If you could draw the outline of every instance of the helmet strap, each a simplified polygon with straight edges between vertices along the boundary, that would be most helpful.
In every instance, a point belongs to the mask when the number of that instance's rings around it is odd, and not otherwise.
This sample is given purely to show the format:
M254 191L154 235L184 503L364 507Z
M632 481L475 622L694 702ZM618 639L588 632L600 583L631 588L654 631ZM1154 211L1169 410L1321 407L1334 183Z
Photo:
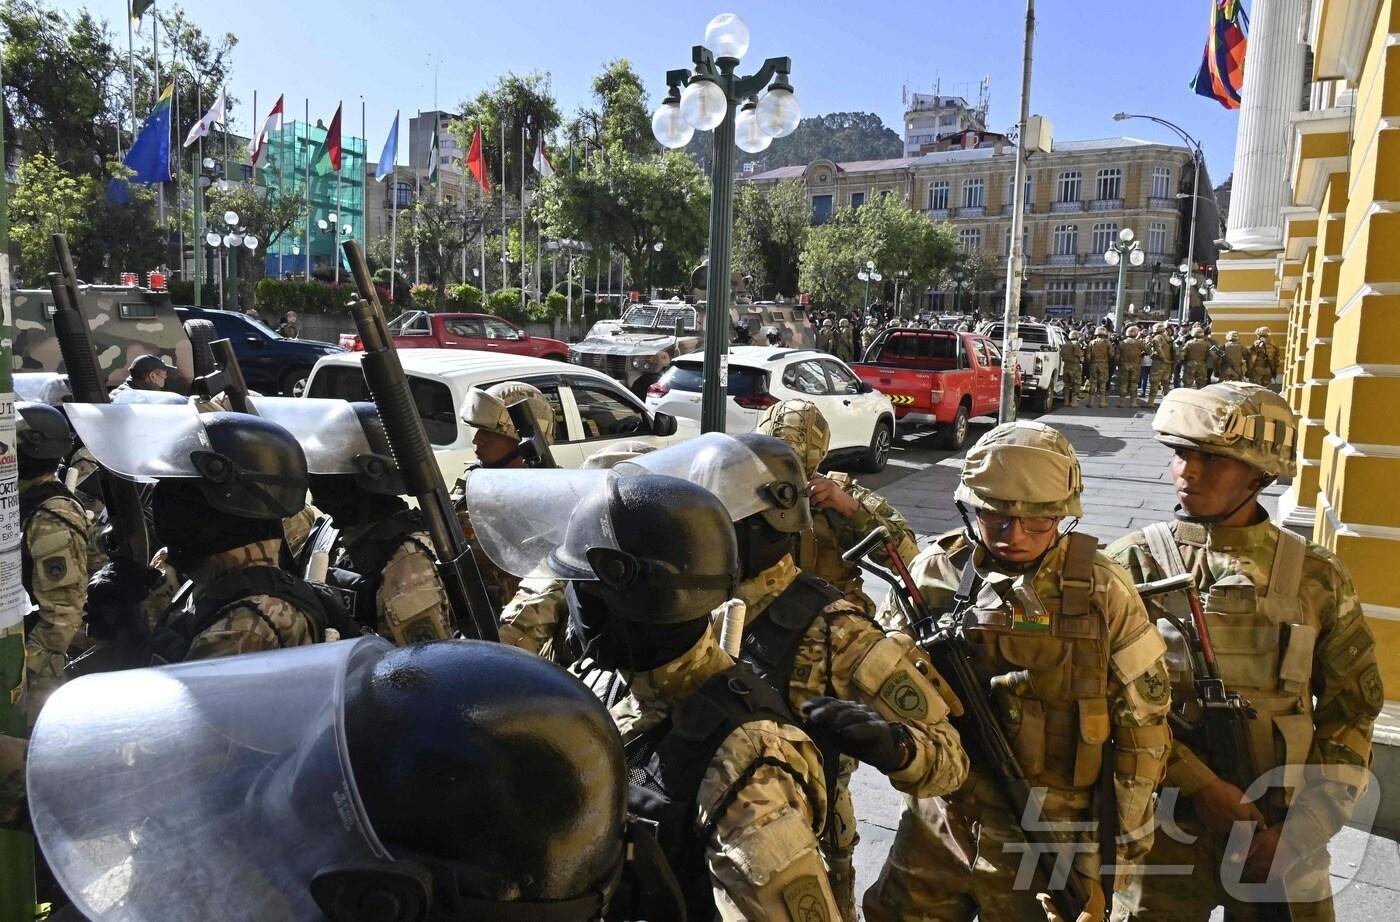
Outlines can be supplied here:
M1179 503L1174 509L1175 519L1192 524L1207 525L1218 525L1230 519L1243 508L1252 503L1257 503L1257 498L1261 492L1273 483L1276 478L1262 473L1257 479L1256 484L1247 497L1228 511L1222 514L1214 516L1195 516L1188 514Z
M485 462L478 460L478 464L481 468L490 469L497 469L506 468L516 460L522 457L520 445L518 444L500 458L492 462Z

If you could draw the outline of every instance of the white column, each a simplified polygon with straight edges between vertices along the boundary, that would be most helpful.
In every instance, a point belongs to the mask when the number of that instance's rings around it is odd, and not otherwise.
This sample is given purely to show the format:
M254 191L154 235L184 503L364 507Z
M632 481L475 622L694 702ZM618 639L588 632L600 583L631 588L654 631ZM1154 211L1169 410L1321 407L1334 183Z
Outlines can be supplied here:
M1226 241L1236 250L1265 250L1282 248L1282 208L1292 203L1288 187L1291 115L1301 109L1305 50L1299 32L1307 0L1253 0L1246 56Z

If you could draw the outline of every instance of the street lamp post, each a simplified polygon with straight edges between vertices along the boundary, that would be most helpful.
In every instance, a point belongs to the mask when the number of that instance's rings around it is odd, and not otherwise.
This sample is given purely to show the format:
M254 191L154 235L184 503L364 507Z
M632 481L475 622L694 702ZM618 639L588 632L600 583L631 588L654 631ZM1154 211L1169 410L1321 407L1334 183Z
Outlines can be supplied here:
M862 317L868 317L870 310L870 283L882 281L883 275L877 270L873 261L868 260L863 268L857 272L857 278L865 283Z
M745 77L734 73L749 45L749 30L740 17L726 12L711 20L705 31L705 44L692 47L693 68L667 71L668 95L652 116L653 134L663 146L674 149L687 146L695 130L713 130L706 323L701 412L702 432L725 431L729 300L735 144L748 153L762 152L774 138L791 135L800 120L800 108L788 79L792 63L788 57L767 58L757 72Z
M658 241L653 244L652 249L653 254L649 259L649 273L648 286L650 290L650 296L653 300L658 297L655 285L655 261L664 248L663 241Z
M901 290L901 282L907 282L910 275L909 270L897 270L893 273L895 282L894 305L893 316L899 317L903 316L900 300Z
M1130 264L1134 267L1141 266L1145 261L1146 255L1138 241L1134 240L1134 233L1131 228L1125 227L1119 231L1117 238L1103 254L1104 261L1111 267L1117 267L1118 271L1114 319L1114 334L1122 335L1127 287L1127 272Z
M204 240L217 253L219 247L223 247L227 253L228 267L228 283L221 295L221 306L235 311L239 310L237 256L240 248L246 248L250 254L255 254L260 242L256 236L245 232L239 228L240 216L230 209L223 214L222 219L228 230L222 236L213 228L208 229ZM220 283L223 288L223 276L221 272Z
M954 313L961 316L961 296L967 285L967 280L963 270L960 268L953 271L952 277L954 284L955 298L954 309Z
M1187 267L1194 266L1194 246L1196 234L1197 210L1197 203L1201 197L1199 191L1201 164L1204 156L1200 143L1188 133L1173 122L1154 116L1119 112L1113 116L1115 121L1140 118L1155 122L1175 132L1192 150L1194 174L1192 188L1192 206L1188 234ZM1179 321L1184 324L1189 320L1190 287L1185 285L1182 289L1182 298L1179 310Z

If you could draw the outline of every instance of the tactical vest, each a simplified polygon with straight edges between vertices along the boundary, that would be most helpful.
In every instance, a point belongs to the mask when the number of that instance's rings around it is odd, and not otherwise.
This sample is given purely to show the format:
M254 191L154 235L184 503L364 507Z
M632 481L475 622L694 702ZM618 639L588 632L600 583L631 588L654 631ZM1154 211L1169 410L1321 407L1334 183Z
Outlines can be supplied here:
M78 507L79 514L83 514L76 496L59 480L41 482L22 492L19 498L20 526L23 535L33 518L45 502L56 497L66 497ZM21 540L22 560L22 584L26 592L33 598L33 562L28 541ZM87 536L79 535L84 544ZM65 520L64 527L72 527Z
M1100 337L1097 337L1090 342L1088 347L1089 359L1092 363L1105 365L1109 363L1112 355L1112 348L1108 340Z
M719 748L737 727L762 720L788 725L796 724L783 697L742 662L708 679L692 695L678 704L664 721L629 741L624 748L629 774L629 816L654 825L658 842L676 879L686 906L686 919L704 922L715 917L717 911L705 852L717 818L721 817L757 768L767 766L791 772L801 785L807 783L789 766L773 759L753 763L721 799L711 814L710 826L702 828L697 823L699 787ZM665 919L671 911L661 894L636 889L616 895L606 918L614 920Z
M1164 333L1155 335L1152 341L1154 361L1172 364L1175 356L1175 347L1171 339Z
M1244 373L1245 355L1244 350L1236 342L1231 342L1223 346L1221 352L1221 370L1222 376L1227 373L1233 375L1235 380Z
M353 587L354 595L352 615L360 625L372 631L378 628L378 593L383 584L384 570L393 556L404 543L412 543L421 549L432 559L436 559L436 550L414 534L424 528L420 513L415 509L403 509L378 522L352 542L345 545L343 549L361 580Z
M746 625L739 659L751 667L787 700L795 658L800 642L814 620L822 615L823 609L844 597L839 589L826 581L805 572L800 574L765 610ZM828 688L830 688L830 673L828 669Z
M842 531L849 528L848 522L832 510L813 510L813 527L800 533L793 547L795 562L800 570L818 577L832 584L844 594L851 589L861 590L860 569L842 558ZM850 481L839 479L840 475L834 478L843 486Z
M1210 358L1211 348L1209 341L1203 338L1199 339L1192 338L1183 348L1183 361L1187 363L1206 364Z
M1092 535L1070 533L1055 593L1038 599L1028 585L1002 599L976 575L971 546L961 551L962 576L955 598L964 615L963 628L978 676L989 685L1007 735L1023 771L1031 784L1088 792L1100 778L1105 745L1110 737L1108 690L1109 644L1105 614L1092 605L1094 594L1093 570L1098 541Z
M348 616L331 595L277 567L253 566L229 571L214 579L204 590L195 606L156 631L151 640L152 654L165 663L181 662L186 658L195 639L223 617L235 606L254 596L265 595L285 601L307 615L311 626L313 642L323 642L327 627L348 627ZM356 636L357 630L343 636Z
M1120 343L1118 348L1119 360L1120 365L1130 368L1140 367L1145 345L1136 339L1129 338Z
M1202 601L1210 637L1224 685L1247 699L1257 712L1257 718L1247 722L1253 773L1257 775L1285 764L1284 791L1272 790L1268 798L1276 805L1286 805L1299 785L1315 732L1312 714L1311 673L1320 624L1314 613L1303 611L1298 595L1308 542L1286 529L1277 529L1278 539L1264 595L1242 575L1230 574L1214 582L1203 594ZM1156 523L1143 530L1150 554L1164 578L1188 572L1179 544L1203 550L1207 544L1207 530L1198 524ZM1168 646L1168 664L1183 716L1193 723L1201 716L1194 699L1189 651L1184 637L1166 620L1158 622ZM1209 764L1211 753L1198 752ZM1197 584L1205 571L1197 567Z

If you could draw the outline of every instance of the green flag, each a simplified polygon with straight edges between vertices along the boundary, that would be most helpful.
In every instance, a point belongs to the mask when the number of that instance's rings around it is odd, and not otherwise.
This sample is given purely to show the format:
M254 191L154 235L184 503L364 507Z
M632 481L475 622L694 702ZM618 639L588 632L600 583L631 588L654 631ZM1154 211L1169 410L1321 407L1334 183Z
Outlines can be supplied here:
M341 106L339 103L326 136L313 158L313 169L319 177L331 172L339 172L342 164Z
M435 127L432 135L428 155L428 162L427 166L428 180L431 186L435 188L438 186L438 177L439 145L437 132Z
M131 0L130 5L130 17L133 21L141 19L144 14L150 7L154 5L155 0Z

